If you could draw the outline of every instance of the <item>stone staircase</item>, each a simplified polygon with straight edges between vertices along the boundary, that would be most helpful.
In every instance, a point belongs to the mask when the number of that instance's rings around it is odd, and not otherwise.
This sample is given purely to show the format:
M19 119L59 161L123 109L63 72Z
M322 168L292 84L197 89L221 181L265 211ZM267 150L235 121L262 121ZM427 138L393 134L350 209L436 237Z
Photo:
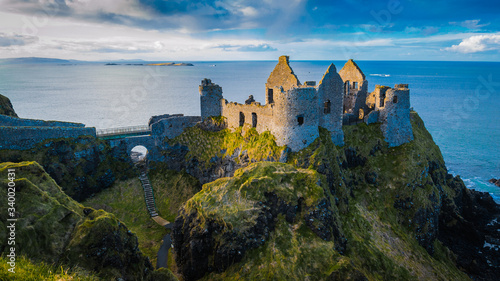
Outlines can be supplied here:
M157 217L158 213L156 207L153 191L151 184L147 175L147 168L145 169L141 169L140 175L139 178L141 182L144 191L144 195L147 209L151 217Z

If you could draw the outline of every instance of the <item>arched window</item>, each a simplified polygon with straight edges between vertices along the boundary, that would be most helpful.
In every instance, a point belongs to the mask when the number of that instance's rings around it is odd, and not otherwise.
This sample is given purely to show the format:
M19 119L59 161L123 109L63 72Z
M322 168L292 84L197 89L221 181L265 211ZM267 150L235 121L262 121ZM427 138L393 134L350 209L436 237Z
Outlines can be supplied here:
M267 94L267 99L269 104L272 103L274 103L273 93L273 89L269 88Z
M393 103L397 103L398 102L398 98L399 97L395 96L393 98Z
M252 127L256 128L257 126L257 115L256 113L252 113Z
M239 115L239 126L243 126L245 122L245 116L243 112L240 112Z
M329 114L331 111L331 104L330 100L327 100L324 104L324 114Z

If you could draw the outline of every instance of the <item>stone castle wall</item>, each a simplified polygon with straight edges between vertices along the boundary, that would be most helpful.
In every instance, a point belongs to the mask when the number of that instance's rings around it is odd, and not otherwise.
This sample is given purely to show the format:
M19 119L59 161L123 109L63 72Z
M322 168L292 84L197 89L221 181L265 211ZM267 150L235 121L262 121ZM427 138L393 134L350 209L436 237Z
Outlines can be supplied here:
M75 138L81 136L89 136L96 137L96 132L95 128L75 127L38 127L16 126L0 126L0 149L7 149L24 150L32 148L38 143L42 142L49 139L68 138Z
M228 128L236 128L247 125L256 128L257 132L269 131L275 136L277 144L281 146L286 145L295 151L305 148L319 136L319 130L320 126L331 132L332 140L336 145L344 145L344 134L341 125L350 125L365 121L369 123L382 122L382 130L386 139L390 146L397 146L413 139L412 130L409 117L409 91L406 85L396 85L395 89L378 86L374 92L368 95L368 83L363 73L354 61L349 60L338 74L333 63L329 66L318 86L312 81L307 81L302 86L289 64L289 56L281 56L278 63L270 75L266 84L266 105L264 106L250 98L245 104L230 102L222 98L222 89L208 79L203 80L200 88L202 119L211 116L226 116Z
M398 146L413 140L414 138L410 121L410 101L409 90L406 85L397 85L392 89L387 89L385 93L384 106L382 107L379 101L378 111L380 111L379 122L382 122L381 129L384 135L385 140L387 141L390 147Z
M365 110L368 88L368 82L364 74L359 67L353 60L349 60L339 72L339 76L340 75L344 83L344 113L351 113L355 115L355 116L359 116L359 110L361 109Z
M152 131L152 135L156 138L162 140L166 137L170 139L174 138L182 133L186 128L191 127L202 120L200 116L191 116L173 115L166 118L157 120L153 123L149 125Z
M273 106L269 104L264 106L257 102L254 102L250 104L241 104L228 101L224 99L222 103L222 116L226 117L227 126L230 128L238 128L243 116L244 123L252 127L255 127L258 133L261 133L265 131L272 131L273 127L272 121L273 119Z
M4 115L0 115L0 126L16 126L39 127L85 127L85 125L80 123L76 123L56 121L50 121L31 119L18 118Z
M319 101L317 110L319 114L319 126L325 128L331 132L332 140L335 144L340 146L344 144L344 134L342 128L343 98L343 82L340 76L337 72L335 66L331 64L324 75L318 86L318 95Z
M319 136L319 132L318 128L319 124L318 101L317 90L313 87L302 87L298 88L294 88L286 92L282 92L275 97L275 102L274 113L277 118L273 118L274 124L273 130L271 131L276 138L276 142L280 146L286 145L294 151L297 151L309 145Z

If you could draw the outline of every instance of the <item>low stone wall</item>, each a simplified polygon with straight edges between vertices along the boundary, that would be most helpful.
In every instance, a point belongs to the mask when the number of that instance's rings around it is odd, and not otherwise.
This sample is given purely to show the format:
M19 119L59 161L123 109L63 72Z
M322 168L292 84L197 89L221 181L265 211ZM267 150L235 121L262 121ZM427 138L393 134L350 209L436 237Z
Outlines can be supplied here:
M154 123L150 125L152 132L152 136L161 140L162 140L166 137L170 139L174 138L182 133L186 128L194 126L198 122L202 121L200 116L189 116L176 115L172 116L168 116L167 118L158 120Z
M96 137L96 128L74 127L36 127L14 126L2 126L0 129L0 149L7 149L24 150L32 148L37 144L48 139L69 138L75 138L81 136L89 136Z
M80 123L76 123L56 121L47 121L43 120L31 119L18 118L4 115L0 115L0 126L8 126L15 127L13 126L36 127L85 127L85 125Z

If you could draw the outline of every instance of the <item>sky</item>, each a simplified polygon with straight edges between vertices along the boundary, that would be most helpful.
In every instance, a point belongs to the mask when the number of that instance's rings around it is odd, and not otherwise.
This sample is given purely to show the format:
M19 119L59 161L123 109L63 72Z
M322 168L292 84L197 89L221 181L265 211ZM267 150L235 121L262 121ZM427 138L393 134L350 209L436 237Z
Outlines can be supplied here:
M103 60L136 59L163 61L275 60L281 55L288 55L294 60L344 60L348 59L367 60L500 61L500 1L468 0L379 0L375 1L355 0L206 0L202 1L118 0L0 0L0 58L29 57L42 57L84 60Z

